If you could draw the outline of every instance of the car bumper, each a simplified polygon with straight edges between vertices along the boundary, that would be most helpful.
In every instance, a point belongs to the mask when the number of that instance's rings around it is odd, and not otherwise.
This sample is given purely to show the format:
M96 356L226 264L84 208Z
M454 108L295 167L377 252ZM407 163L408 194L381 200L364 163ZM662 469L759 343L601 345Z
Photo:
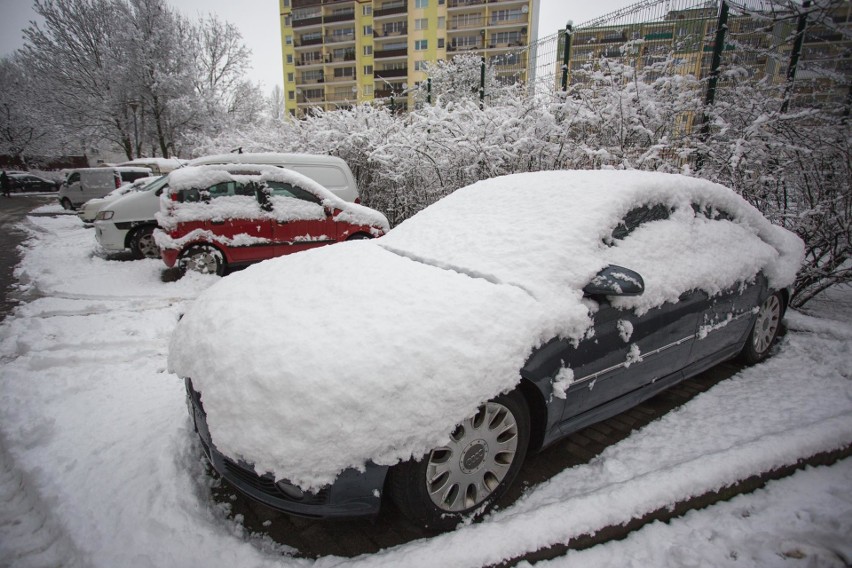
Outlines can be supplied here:
M113 223L102 221L95 221L95 233L96 239L101 247L105 250L111 252L118 252L123 251L127 248L125 245L128 230L124 229L120 229Z
M251 465L239 460L233 460L220 453L212 442L206 421L206 416L201 403L201 395L193 389L191 381L188 377L185 381L187 393L187 402L191 418L208 459L217 473L244 495L271 508L288 514L311 518L346 518L368 516L375 516L379 511L383 486L388 467L368 463L363 471L348 469L341 473L333 484L315 493L301 493L298 489L285 483L282 491L271 474L258 475Z

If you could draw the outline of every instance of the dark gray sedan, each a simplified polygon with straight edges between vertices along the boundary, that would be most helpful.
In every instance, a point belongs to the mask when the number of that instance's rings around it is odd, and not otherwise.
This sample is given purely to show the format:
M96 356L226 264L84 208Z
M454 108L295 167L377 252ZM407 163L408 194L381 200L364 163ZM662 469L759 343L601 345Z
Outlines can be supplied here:
M514 480L526 456L570 433L622 411L680 381L735 356L756 364L771 353L803 254L803 244L794 234L771 224L733 192L716 184L684 176L642 172L566 172L521 174L484 181L458 190L375 241L342 245L266 262L226 278L205 292L180 322L171 344L170 368L185 379L193 423L216 470L243 493L276 509L309 517L375 515L386 496L417 524L446 531L465 519L482 516Z

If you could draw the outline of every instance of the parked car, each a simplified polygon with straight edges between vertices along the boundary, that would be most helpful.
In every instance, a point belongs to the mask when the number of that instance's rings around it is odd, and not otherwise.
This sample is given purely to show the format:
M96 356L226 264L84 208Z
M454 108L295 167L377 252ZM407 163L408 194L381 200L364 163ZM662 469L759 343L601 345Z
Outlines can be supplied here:
M187 164L189 160L184 160L173 158L149 157L151 158L138 158L116 164L114 166L127 167L141 167L148 168L154 175L158 176L167 174Z
M325 155L299 154L289 153L230 153L200 157L189 162L190 166L225 164L257 164L268 165L285 168L303 174L321 185L345 201L360 203L359 190L355 179L347 163L342 158Z
M136 258L159 258L160 252L153 240L153 232L157 225L155 217L161 207L159 198L168 182L164 176L162 183L156 186L150 186L144 191L131 194L101 209L95 221L96 237L102 249L110 253L115 253L130 249ZM337 157L319 155L264 153L260 154L229 154L208 156L196 159L194 165L231 163L249 164L253 158L261 164L288 168L303 174L322 185L329 184L329 189L344 200L357 201L358 188L350 170L344 161Z
M84 203L79 209L77 213L78 217L85 223L89 224L94 222L99 211L107 205L132 192L138 191L142 190L161 176L151 176L139 178L130 184L126 184L112 191L103 197L89 200Z
M139 178L152 176L152 171L146 168L130 167L100 167L98 168L83 168L70 171L60 189L58 197L63 208L67 210L75 209L90 199L100 198L127 183L131 183Z
M42 177L27 173L8 173L11 191L20 193L27 192L51 192L58 191L60 184L54 181L46 179Z
M382 498L388 497L415 523L441 531L486 513L513 482L526 456L590 424L606 419L705 369L738 355L754 364L771 353L805 248L797 235L770 223L731 190L708 181L678 175L630 171L562 171L519 174L483 181L454 192L374 241L346 243L266 262L231 276L204 291L180 321L170 343L169 368L185 380L192 421L213 468L247 497L289 514L328 518L378 514Z
M310 178L291 170L270 166L244 164L189 166L169 175L167 192L161 196L161 210L156 219L162 230L153 233L166 266L222 275L230 268L346 240L379 237L389 229L388 221L381 213L357 204L346 202Z

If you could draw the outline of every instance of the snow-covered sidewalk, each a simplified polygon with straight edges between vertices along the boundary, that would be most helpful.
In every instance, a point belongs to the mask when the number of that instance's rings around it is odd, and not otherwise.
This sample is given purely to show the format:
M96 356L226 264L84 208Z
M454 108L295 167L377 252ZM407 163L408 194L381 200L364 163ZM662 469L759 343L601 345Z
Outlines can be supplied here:
M94 253L94 235L74 217L30 217L24 227L30 235L19 270L20 294L31 299L0 327L0 498L0 565L21 566L339 566L478 566L510 558L595 531L805 457L852 444L852 289L842 289L813 316L790 311L787 320L790 330L773 358L722 383L610 448L592 462L571 469L534 488L511 507L478 524L357 559L324 558L315 562L291 557L292 550L247 532L212 499L186 411L182 381L164 369L168 340L178 318L197 295L219 278L192 274L172 284L159 280L164 264L156 259L130 262L107 261ZM740 565L767 565L761 559L829 565L830 549L852 562L848 541L852 517L848 487L852 466L844 462L771 483L766 490L689 515L666 526L650 525L627 540L568 555L563 561L593 566L645 557L648 565L667 565L658 559L671 550L671 565L719 565L719 558L752 559ZM776 521L732 523L732 529L713 539L714 518L734 518L743 511L754 511ZM790 515L813 533L797 532L799 540L789 541ZM778 495L795 490L808 495L781 502Z

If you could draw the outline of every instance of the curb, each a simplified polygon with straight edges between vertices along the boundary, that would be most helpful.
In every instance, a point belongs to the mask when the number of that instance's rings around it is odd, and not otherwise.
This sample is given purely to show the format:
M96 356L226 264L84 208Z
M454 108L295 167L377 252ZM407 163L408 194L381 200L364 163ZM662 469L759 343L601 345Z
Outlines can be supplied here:
M830 466L852 455L852 443L836 450L821 452L805 458L799 458L795 463L779 467L760 474L756 474L726 486L653 511L620 525L611 525L603 528L592 534L587 534L572 538L566 543L556 544L489 566L499 568L516 566L521 562L528 562L534 564L539 561L554 559L564 555L571 550L584 550L611 541L624 539L631 533L655 521L667 522L690 511L702 509L737 496L753 492L764 487L768 482L788 477L808 467Z

